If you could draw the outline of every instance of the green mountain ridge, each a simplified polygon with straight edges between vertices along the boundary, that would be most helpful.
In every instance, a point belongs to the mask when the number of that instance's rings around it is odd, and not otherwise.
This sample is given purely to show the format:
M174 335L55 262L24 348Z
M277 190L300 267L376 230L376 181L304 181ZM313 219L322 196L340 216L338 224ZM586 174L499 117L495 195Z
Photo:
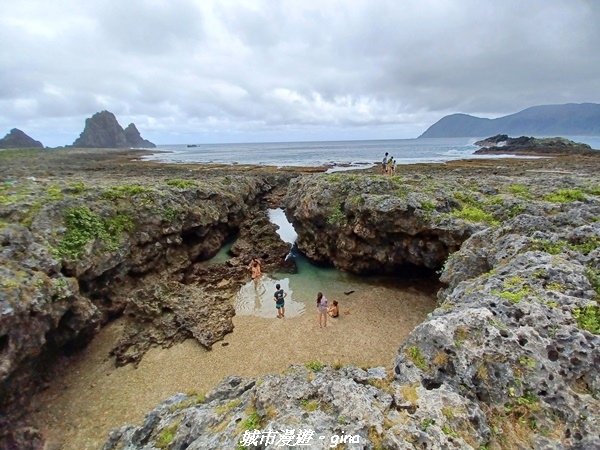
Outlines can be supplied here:
M552 135L600 135L600 104L593 103L569 104L559 105L548 105L534 106L513 114L493 119L483 118L459 113L446 116L428 128L419 138L462 137L477 137L490 136L498 134L547 136Z

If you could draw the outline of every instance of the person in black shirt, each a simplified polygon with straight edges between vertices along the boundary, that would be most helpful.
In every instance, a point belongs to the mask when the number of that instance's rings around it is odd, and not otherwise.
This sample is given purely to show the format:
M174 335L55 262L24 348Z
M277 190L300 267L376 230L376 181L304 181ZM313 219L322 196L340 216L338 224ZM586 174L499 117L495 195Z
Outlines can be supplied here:
M281 290L280 284L276 284L276 291L274 294L274 300L276 305L277 313L277 318L284 318L285 314L285 308L284 306L285 302L284 300L287 295L287 294L282 288Z

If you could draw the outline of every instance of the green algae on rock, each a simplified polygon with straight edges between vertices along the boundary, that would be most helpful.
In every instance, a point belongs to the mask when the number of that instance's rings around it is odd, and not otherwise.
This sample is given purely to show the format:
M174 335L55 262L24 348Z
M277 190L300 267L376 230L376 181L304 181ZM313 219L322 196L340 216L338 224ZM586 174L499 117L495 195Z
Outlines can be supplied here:
M588 191L583 198L556 203L543 196L545 192L579 188L590 181L585 177L537 177L533 180L492 175L484 184L453 173L432 183L413 173L402 182L375 176L339 175L310 176L293 181L286 200L287 212L297 229L299 246L311 257L359 273L400 267L404 262L442 268L441 279L447 287L439 293L440 306L411 333L398 352L392 375L382 384L378 369L320 367L316 373L299 366L284 374L251 379L227 378L208 395L206 403L178 411L177 416L168 412L168 404L188 397L174 397L150 412L142 426L126 426L111 433L104 450L152 445L163 430L181 419L170 448L232 448L239 444L243 431L237 424L246 419L245 411L257 412L257 426L264 430L309 428L325 440L312 443L324 449L333 433L359 435L361 444L347 448L414 448L593 448L600 445L597 435L600 386L595 372L600 360L600 339L595 328L600 250L597 244L600 233L600 198ZM451 214L475 203L495 218L494 222ZM242 401L226 414L217 413L234 397ZM442 241L439 253L427 253L427 241ZM402 251L417 239L421 242L416 251ZM540 242L561 243L553 246L540 246Z

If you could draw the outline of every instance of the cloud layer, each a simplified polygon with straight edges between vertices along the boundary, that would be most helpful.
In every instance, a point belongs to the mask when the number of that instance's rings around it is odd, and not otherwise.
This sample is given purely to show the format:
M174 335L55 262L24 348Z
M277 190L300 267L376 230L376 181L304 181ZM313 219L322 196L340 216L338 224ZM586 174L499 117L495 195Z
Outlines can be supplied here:
M126 2L63 0L53 2L24 0L4 7L0 22L0 133L16 126L47 145L69 145L83 128L84 119L105 108L115 113L123 126L134 120L143 136L159 143L274 140L414 137L446 113L463 112L494 117L538 104L577 102L600 102L600 59L596 56L600 42L600 1L556 0L484 2L473 0L402 0L308 1L130 0Z

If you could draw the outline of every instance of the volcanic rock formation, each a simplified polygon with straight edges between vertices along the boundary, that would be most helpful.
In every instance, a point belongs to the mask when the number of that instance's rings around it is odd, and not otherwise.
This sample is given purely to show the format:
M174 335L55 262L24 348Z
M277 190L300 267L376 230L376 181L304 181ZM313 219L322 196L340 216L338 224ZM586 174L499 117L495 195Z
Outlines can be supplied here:
M599 388L597 368L600 364L600 312L597 302L600 290L600 192L586 180L569 176L541 177L529 186L495 176L481 184L472 179L469 189L459 190L459 177L448 180L419 180L420 190L428 195L421 198L389 190L394 182L377 177L312 176L295 182L289 196L290 213L299 234L299 242L310 254L355 271L372 270L386 260L437 265L451 236L458 240L470 236L447 260L440 279L448 285L439 295L440 306L401 345L391 374L383 368L328 367L315 363L294 367L282 374L250 379L229 377L205 396L175 395L150 412L141 426L125 426L111 433L104 450L158 448L167 442L170 450L235 448L239 445L251 445L253 429L270 432L274 440L257 448L274 448L290 435L284 430L310 430L309 448L328 448L341 435L354 437L344 448L437 449L520 448L598 448ZM373 248L368 252L360 240L368 240ZM421 246L412 242L420 234ZM457 222L478 223L460 227ZM426 222L433 231L427 234Z
M41 142L37 141L30 137L22 131L18 129L14 128L7 134L4 138L0 139L0 148L43 148L43 144Z
M154 148L157 146L149 141L142 138L140 133L134 123L130 123L124 130L126 140L130 147L137 148Z
M108 111L103 111L95 114L90 118L86 119L85 127L79 138L73 143L73 147L94 148L132 148L147 147L153 148L156 146L149 141L143 139L134 124L130 124L125 130L121 127L112 113Z
M124 334L114 351L118 363L137 362L152 345L168 346L193 336L206 348L232 329L233 308L228 304L232 289L212 289L208 283L199 288L179 283L186 278L185 272L197 261L209 258L217 252L226 238L235 233L260 196L272 187L261 177L230 177L205 183L188 180L168 180L147 186L137 184L90 186L80 182L51 184L23 179L4 188L0 205L0 407L0 448L5 430L18 434L20 428L5 421L18 415L20 406L44 383L44 365L57 352L84 346L104 322L124 311L126 318ZM236 273L247 273L246 265L241 264Z
M590 155L600 155L600 151L594 151L588 144L579 143L563 138L558 137L550 138L538 138L523 136L516 138L511 138L504 134L494 136L475 142L475 145L483 147L475 152L475 154L510 154L525 155L529 154L540 155L571 155L575 154Z

